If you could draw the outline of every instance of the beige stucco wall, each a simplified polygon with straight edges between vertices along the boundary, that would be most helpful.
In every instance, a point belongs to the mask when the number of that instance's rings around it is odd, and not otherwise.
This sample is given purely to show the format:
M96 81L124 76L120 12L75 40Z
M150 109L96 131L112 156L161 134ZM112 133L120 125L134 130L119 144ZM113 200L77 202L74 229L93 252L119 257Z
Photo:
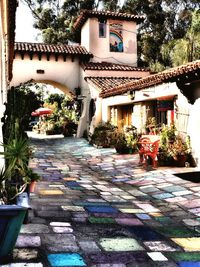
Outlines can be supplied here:
M178 120L176 114L180 113L184 111L186 113L190 113L191 106L188 102L186 98L180 91L176 85L176 83L171 83L167 84L163 84L142 90L135 91L135 97L132 101L127 94L123 95L113 96L115 97L109 97L102 100L102 121L108 121L110 116L109 112L111 106L114 106L130 104L134 104L132 120L134 126L136 126L139 132L142 132L147 118L147 111L146 102L150 101L160 97L173 96L178 96L176 101L175 106L176 115L175 113L175 122L177 129L181 131L182 126ZM185 127L187 132L188 121L186 121Z
M48 62L45 55L40 62L36 54L31 61L29 55L25 55L24 60L21 59L20 55L17 55L13 63L13 78L11 84L12 86L16 86L20 84L28 81L33 80L37 82L45 82L57 87L67 94L70 92L74 92L74 88L78 87L80 83L80 71L79 62L78 58L73 61L69 58L64 62L61 55L56 62L54 56L51 57ZM44 70L45 74L38 74L36 70Z
M125 21L119 22L123 24L123 34L124 52L110 52L110 42L109 29L109 25L110 19L107 20L106 31L106 38L99 38L99 24L97 18L89 18L86 22L82 28L81 37L81 45L85 46L87 50L91 52L94 56L93 61L98 62L106 61L109 62L125 64L130 64L136 66L137 64L137 44L136 37L137 39L136 28L136 23L134 22Z

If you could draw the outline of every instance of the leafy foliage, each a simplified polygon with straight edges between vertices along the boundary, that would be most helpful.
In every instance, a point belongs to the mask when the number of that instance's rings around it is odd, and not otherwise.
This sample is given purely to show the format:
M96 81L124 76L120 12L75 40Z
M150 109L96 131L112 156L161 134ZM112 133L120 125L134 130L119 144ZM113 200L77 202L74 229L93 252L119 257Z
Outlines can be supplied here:
M42 102L41 98L41 94L33 92L30 88L33 84L29 82L30 83L21 84L20 86L11 88L8 92L6 107L6 108L3 119L4 124L3 127L4 143L6 143L11 139L15 138L16 129L19 133L19 136L25 136L25 132L28 128L29 124L29 120L32 112L33 111L40 107L40 106Z

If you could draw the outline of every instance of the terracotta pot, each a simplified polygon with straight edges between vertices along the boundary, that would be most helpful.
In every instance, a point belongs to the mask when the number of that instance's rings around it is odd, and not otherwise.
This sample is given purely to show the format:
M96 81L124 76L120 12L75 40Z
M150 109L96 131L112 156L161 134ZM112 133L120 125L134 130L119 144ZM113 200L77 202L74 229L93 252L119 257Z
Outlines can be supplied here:
M36 184L36 181L32 181L29 186L29 191L30 193L34 193Z
M179 167L185 167L185 163L187 159L187 156L185 155L177 155L175 162L176 166Z

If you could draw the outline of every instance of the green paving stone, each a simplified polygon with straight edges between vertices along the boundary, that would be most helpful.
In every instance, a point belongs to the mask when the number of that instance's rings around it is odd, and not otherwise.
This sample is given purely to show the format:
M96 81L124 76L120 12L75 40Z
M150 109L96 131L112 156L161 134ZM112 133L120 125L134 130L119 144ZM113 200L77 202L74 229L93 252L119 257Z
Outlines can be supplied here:
M175 261L177 262L182 261L200 261L200 253L198 252L176 252L170 253L172 252L166 252L168 253L164 253Z
M102 218L98 217L98 218L92 216L88 218L89 222L94 224L97 223L102 224L100 223L105 224L112 224L116 223L114 219L113 218L109 218L103 217Z
M176 227L172 226L174 227L160 227L156 229L156 230L165 235L169 237L191 237L195 236L195 232L185 227Z
M160 222L164 224L170 223L172 221L169 217L161 216L160 217L156 217L155 220Z
M106 251L118 252L123 251L123 252L130 251L139 251L144 250L142 246L140 246L140 245L135 239L131 238L104 238L100 239L100 244L102 248Z

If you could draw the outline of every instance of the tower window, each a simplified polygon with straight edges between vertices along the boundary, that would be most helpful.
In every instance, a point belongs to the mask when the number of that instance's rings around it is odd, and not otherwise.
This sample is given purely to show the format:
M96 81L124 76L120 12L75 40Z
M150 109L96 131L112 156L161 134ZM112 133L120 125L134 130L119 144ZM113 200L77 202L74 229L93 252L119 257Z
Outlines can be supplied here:
M99 37L102 38L106 38L106 21L102 20L100 21L99 22Z

